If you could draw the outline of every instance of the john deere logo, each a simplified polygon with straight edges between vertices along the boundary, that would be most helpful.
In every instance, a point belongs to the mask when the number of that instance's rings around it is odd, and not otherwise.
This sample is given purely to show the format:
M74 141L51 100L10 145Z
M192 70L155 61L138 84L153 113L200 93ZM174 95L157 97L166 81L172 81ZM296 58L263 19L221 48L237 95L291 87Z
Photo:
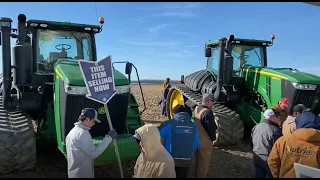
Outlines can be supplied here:
M319 99L315 99L314 104L318 104L319 103Z
M98 113L101 114L105 114L105 110L104 107L100 107L98 110Z

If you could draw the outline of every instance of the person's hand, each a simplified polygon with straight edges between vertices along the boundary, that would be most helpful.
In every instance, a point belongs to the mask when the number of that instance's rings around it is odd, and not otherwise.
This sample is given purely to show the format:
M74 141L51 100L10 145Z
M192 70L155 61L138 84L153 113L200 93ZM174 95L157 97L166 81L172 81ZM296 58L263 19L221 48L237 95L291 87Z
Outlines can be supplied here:
M216 140L212 142L213 146L216 146L217 144L217 140Z
M117 133L115 129L111 130L108 132L108 134L112 139L115 139L117 137Z

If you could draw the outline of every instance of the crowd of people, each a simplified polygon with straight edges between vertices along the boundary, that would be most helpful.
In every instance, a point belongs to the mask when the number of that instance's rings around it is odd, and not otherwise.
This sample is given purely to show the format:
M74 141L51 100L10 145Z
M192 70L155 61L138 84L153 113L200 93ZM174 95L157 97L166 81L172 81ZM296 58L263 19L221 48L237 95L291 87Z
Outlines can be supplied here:
M211 110L214 100L213 94L204 94L201 105L195 107L193 114L188 107L181 105L176 105L172 111L173 118L164 122L159 126L148 124L141 127L136 130L134 136L141 149L141 153L137 159L134 167L133 178L207 178L211 162L211 158L216 138L217 125L214 120L214 115ZM255 178L295 178L294 163L298 163L316 168L320 168L320 162L319 158L320 148L320 119L302 104L295 105L293 109L293 114L289 115L287 111L289 103L287 98L283 98L271 109L267 109L264 113L265 120L254 127L251 134L253 149L253 162L255 169ZM66 138L67 157L68 165L68 178L94 178L94 159L100 155L108 146L117 135L116 130L111 130L104 138L98 146L92 145L92 138L89 132L91 127L100 122L97 111L91 108L86 108L81 113L75 126L69 133ZM163 94L159 104L161 107L162 115L166 116L165 111L166 97L171 86L167 77L163 85Z
M298 163L304 165L315 168L320 169L320 121L319 116L311 112L309 108L307 108L302 104L298 104L294 106L292 115L288 115L287 110L289 104L287 98L283 98L277 103L273 109L267 109L264 113L265 121L257 125L252 129L253 158L255 169L255 178L296 178L295 174L294 163Z

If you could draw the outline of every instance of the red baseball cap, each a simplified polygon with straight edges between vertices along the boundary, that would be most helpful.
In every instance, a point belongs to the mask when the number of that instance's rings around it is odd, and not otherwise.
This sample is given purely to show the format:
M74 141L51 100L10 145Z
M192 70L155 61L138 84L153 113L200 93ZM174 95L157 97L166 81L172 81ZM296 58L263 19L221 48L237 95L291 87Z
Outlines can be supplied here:
M288 107L289 105L288 99L287 98L282 98L280 101L284 106Z

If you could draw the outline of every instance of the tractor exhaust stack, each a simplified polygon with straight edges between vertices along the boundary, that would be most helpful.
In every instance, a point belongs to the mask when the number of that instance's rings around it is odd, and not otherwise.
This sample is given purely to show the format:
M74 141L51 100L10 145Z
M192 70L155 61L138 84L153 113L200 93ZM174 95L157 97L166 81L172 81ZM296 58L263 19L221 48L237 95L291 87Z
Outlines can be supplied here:
M2 53L3 83L3 91L2 98L3 96L2 102L4 109L10 109L11 107L11 100L10 93L12 84L11 69L11 52L10 48L11 48L10 42L10 38L11 28L12 19L3 17L0 20L1 41L2 49Z

